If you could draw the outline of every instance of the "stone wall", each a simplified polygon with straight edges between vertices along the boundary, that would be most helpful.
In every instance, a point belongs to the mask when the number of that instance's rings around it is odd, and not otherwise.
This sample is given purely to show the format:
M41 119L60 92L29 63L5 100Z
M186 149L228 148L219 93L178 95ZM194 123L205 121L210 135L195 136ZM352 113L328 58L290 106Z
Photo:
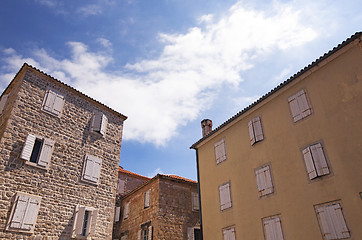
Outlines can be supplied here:
M125 170L120 170L118 174L118 184L124 187L118 187L118 194L120 194L122 195L128 192L133 190L147 181L151 179L149 178L135 174L127 173L123 171ZM123 181L123 185L119 183L122 181Z
M98 214L95 234L92 239L111 239L117 182L117 174L119 160L123 122L124 118L100 104L71 88L32 68L25 65L17 77L22 79L18 79L12 84L21 83L19 90L16 95L16 88L12 89L12 96L16 96L12 109L6 108L6 114L0 118L9 117L5 125L0 119L2 136L0 144L0 230L0 239L70 239L74 218L74 208L78 204L98 209ZM15 195L18 191L42 197L34 234L4 231L5 225L9 218ZM24 163L25 161L19 158L26 138L29 133L39 135L55 141L54 148L48 170L42 169ZM43 99L48 85L66 95L61 117L55 117L41 110ZM99 185L94 185L81 181L84 158L86 154L91 154L102 159ZM89 131L90 121L93 110L101 111L108 117L107 131L105 137L96 134Z

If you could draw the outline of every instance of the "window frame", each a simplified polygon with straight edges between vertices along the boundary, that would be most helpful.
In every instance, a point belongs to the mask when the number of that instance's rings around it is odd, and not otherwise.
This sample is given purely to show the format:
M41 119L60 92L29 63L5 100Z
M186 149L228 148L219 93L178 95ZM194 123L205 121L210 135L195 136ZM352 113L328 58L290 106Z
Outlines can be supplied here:
M334 201L320 204L314 206L315 211L317 218L320 230L322 237L325 240L340 239L346 239L351 238L351 234L349 229L342 209L343 209L342 205L340 200L336 200L338 201ZM327 231L332 229L327 229L325 228L333 227L333 232L337 235L342 235L347 232L347 236L342 236L341 238L337 236L337 238L329 238L325 237L327 236L326 230ZM326 217L322 220L321 214L320 214L322 211L328 215L330 216L324 216ZM339 210L339 213L330 215L331 213L329 211L337 210L335 209ZM344 231L337 233L337 229L335 228L345 228ZM336 226L337 222L345 226ZM334 217L334 220L330 219ZM328 220L326 219L325 218L329 218ZM327 224L328 226L324 225ZM326 211L328 212L327 214ZM341 230L343 229L338 229Z
M80 205L79 204L75 206L72 230L72 238L81 239L86 239L90 236L94 236L95 235L96 225L98 213L98 209L91 207ZM90 214L86 223L85 235L83 235L84 225L85 222L84 219L85 212L89 212Z
M13 198L10 215L6 224L5 231L17 232L26 233L33 233L34 231L38 216L41 204L42 197L26 193L20 192L16 192L16 193ZM24 220L29 212L30 208L30 202L32 199L33 203L37 203L37 206L33 207L32 207L31 211L33 211L30 215L32 225L29 229L12 227L13 219L16 215L14 214L20 214L16 212L18 208L21 208L21 205L19 203L20 200L25 201L26 198L28 198L24 212L24 214L20 219L20 224L23 225L25 220Z
M59 119L62 115L62 113L64 108L65 100L65 94L62 93L58 90L53 89L55 88L48 87L45 92L41 108L41 110L53 116L59 117Z
M24 160L25 160L25 164L43 169L48 170L51 162L52 154L54 149L55 141L35 134L28 134L25 140L22 151L20 154L20 158ZM31 161L31 160L33 156L35 145L37 140L42 141L42 144L36 157L36 162Z

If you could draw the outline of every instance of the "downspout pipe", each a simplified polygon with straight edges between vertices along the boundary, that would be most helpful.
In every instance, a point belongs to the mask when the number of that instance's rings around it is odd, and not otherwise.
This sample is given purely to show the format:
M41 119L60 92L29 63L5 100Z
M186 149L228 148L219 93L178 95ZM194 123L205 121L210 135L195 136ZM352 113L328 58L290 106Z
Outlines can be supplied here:
M203 240L203 235L202 214L201 199L200 182L199 165L198 149L197 148L193 148L196 150L196 156L197 172L197 182L199 197L199 209L200 225L200 240Z

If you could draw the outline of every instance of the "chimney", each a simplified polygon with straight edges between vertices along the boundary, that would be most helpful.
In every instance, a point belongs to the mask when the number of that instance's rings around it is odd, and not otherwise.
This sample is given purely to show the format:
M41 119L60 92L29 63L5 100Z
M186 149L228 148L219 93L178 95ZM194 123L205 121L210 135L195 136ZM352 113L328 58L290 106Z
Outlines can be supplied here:
M201 121L202 133L202 137L204 137L209 134L212 130L212 121L209 119L205 119Z

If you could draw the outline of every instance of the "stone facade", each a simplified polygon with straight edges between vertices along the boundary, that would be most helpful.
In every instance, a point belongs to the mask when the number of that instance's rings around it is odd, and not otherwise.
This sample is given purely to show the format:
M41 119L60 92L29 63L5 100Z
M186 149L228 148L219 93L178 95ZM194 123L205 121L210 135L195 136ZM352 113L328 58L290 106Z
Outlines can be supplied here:
M111 235L113 224L115 199L117 190L117 179L115 174L118 168L123 126L123 122L126 117L63 83L24 63L22 68L2 94L2 98L8 96L4 109L0 118L0 191L0 239L69 239L73 238L86 239L111 239ZM29 135L36 136L34 147L31 147L33 156L37 142L41 141L40 154L37 161L25 160L26 153L25 149L31 139ZM49 89L61 100L52 106L50 110L46 108L50 96ZM94 113L102 115L102 128L106 132L98 131L93 128L96 124L94 119L98 119ZM50 158L45 166L38 161L46 155ZM83 224L84 232L81 231L82 225L76 225L82 220L89 220L88 224ZM49 152L44 151L47 141L51 143Z
M158 175L134 190L123 196L119 204L122 213L119 222L115 223L114 239L143 239L152 240L170 239L174 240L199 239L194 237L194 231L199 229L200 226L198 204L198 197L197 182L175 176L158 174ZM147 203L147 198L149 198L149 207ZM146 230L142 227L147 226ZM146 233L147 237L143 237ZM192 198L194 196L194 203Z
M118 193L119 195L123 195L133 190L147 181L151 179L150 178L137 174L134 173L126 170L121 167L119 167L118 176Z

